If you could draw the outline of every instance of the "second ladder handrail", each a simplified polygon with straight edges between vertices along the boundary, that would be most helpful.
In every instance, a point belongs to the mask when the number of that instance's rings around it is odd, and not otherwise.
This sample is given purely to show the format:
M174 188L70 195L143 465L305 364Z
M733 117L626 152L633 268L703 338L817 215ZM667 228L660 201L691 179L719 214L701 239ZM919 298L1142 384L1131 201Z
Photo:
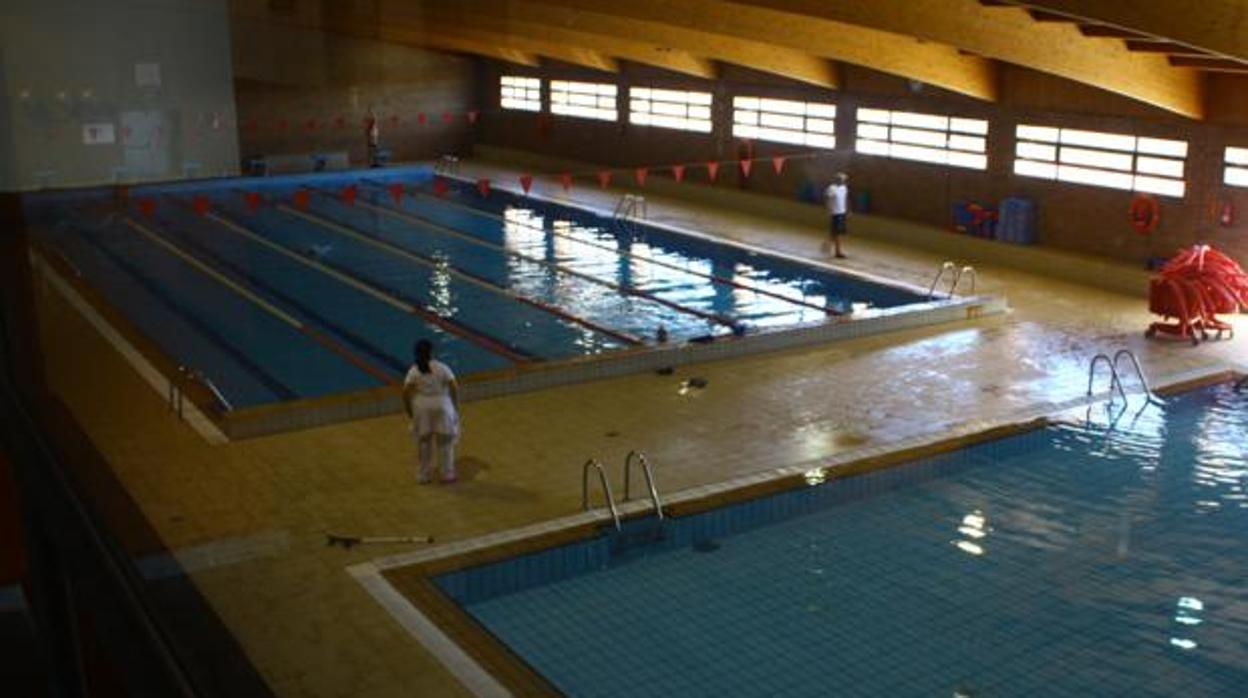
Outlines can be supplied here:
M651 466L644 452L634 449L627 454L624 466L624 484L625 494L624 501L629 501L631 497L631 467L634 460L640 463L658 520L664 519L664 515L661 502L657 491Z

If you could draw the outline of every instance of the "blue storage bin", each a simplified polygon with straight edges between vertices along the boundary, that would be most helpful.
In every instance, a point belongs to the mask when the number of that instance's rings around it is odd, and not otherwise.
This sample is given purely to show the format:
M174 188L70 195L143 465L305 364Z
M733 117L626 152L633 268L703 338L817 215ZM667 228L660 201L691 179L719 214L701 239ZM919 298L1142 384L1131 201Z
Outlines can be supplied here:
M1008 197L1002 200L999 209L999 219L996 229L996 238L1007 243L1028 245L1036 243L1036 206L1032 200L1022 197Z

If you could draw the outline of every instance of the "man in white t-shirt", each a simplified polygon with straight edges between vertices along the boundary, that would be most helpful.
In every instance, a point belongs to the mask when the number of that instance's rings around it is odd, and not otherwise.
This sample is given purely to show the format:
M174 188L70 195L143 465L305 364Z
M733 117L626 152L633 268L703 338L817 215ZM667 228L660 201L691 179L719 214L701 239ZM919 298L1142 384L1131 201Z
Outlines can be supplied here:
M837 174L834 182L828 186L825 192L825 198L828 212L830 216L830 242L824 244L825 252L832 248L836 258L845 258L841 248L841 236L847 233L847 218L849 210L848 201L848 188L847 184L848 176L843 172Z

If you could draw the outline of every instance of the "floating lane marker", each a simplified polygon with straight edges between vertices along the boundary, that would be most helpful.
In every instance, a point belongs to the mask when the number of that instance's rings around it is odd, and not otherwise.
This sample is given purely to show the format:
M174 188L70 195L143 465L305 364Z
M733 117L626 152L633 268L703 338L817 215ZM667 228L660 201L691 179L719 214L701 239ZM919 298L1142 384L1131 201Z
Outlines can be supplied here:
M289 325L385 385L397 385L397 381L389 373L360 357L351 350L327 335L312 327L244 287L175 245L151 229L135 221L131 218L125 217L123 223L201 272L280 320Z

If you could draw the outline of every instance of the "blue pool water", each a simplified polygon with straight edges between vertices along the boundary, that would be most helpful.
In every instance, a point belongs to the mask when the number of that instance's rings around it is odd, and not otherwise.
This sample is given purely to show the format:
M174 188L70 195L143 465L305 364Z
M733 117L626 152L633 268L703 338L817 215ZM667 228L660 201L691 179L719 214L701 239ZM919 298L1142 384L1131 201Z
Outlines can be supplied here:
M739 248L645 226L618 224L594 213L495 191L484 199L471 186L456 182L443 197L431 195L428 170L398 170L329 176L220 181L135 188L130 206L117 211L101 193L35 197L28 210L47 242L73 263L85 279L171 357L208 375L234 406L248 406L377 386L400 379L416 337L434 338L442 357L461 375L521 364L597 354L651 341L661 325L675 342L770 330L821 321L855 307L887 308L924 301L919 295ZM385 188L391 180L417 186L396 203ZM195 195L207 197L212 214L200 216L190 206ZM358 186L358 199L350 205L335 195L350 183ZM246 190L260 192L264 203L253 211L242 194ZM295 206L292 195L302 187L309 192L306 210ZM157 204L152 215L144 215L137 202L148 197Z
M1022 696L1243 696L1248 685L1248 396L1220 386L1176 397L1107 433L1103 426L1057 425L868 475L837 480L668 522L653 543L655 522L636 522L623 533L441 576L435 582L479 622L561 690L573 696Z

